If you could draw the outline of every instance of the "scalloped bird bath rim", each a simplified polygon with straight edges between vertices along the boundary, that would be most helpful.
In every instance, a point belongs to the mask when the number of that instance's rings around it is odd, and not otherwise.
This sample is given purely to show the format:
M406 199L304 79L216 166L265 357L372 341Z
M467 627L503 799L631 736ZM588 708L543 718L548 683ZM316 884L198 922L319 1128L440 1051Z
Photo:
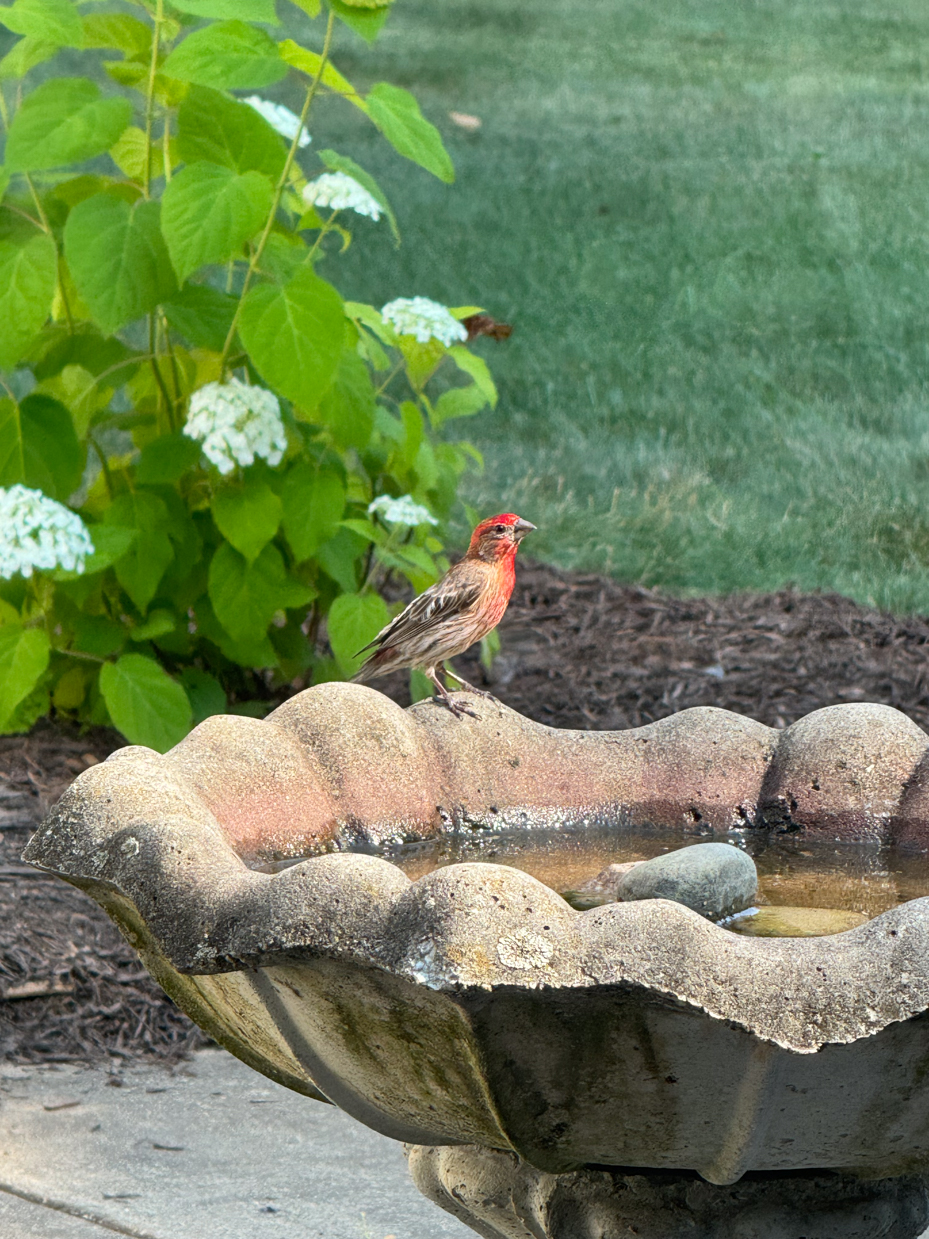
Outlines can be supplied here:
M781 732L715 707L692 709L641 728L618 733L554 731L484 699L461 721L429 702L404 710L362 685L326 684L297 695L263 721L224 715L207 720L165 756L130 746L79 776L31 841L25 858L88 891L115 919L169 995L219 1042L270 1078L342 1108L381 1133L418 1145L474 1144L515 1153L543 1172L562 1173L586 1164L697 1171L713 1184L732 1183L748 1170L842 1169L877 1177L922 1172L929 1161L929 898L910 901L841 936L805 940L739 938L676 904L656 900L575 911L557 894L518 869L475 863L450 865L414 882L382 857L352 853L321 854L270 875L245 862L440 834L457 826L644 824L716 831L772 824L837 838L929 846L929 736L891 707L855 704L821 709Z

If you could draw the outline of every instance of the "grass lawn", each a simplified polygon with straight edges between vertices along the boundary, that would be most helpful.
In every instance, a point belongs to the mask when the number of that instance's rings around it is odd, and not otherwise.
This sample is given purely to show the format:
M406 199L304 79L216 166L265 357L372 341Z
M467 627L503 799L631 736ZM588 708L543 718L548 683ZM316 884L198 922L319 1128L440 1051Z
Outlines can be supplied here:
M929 611L929 6L924 1L690 0L494 0L401 0L373 50L343 30L335 61L359 85L383 78L412 88L443 131L458 168L458 183L449 189L395 156L341 101L323 100L313 124L316 141L351 154L379 178L397 208L405 243L395 251L383 225L360 225L338 281L348 293L375 301L420 293L454 304L478 303L517 327L510 342L485 348L502 388L499 408L460 426L486 454L486 472L469 480L467 497L484 511L515 509L541 526L531 550L561 565L597 569L678 592L765 589L792 582L802 589L834 590L901 611ZM468 135L447 119L450 109L479 114L483 129Z

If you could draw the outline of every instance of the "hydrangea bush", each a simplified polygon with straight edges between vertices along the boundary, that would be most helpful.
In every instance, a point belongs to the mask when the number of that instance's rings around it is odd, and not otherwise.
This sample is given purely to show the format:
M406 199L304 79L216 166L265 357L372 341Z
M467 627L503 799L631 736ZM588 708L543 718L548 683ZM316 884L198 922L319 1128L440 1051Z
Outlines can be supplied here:
M464 320L480 307L448 308L422 297L398 298L381 309L345 300L317 271L318 260L344 249L359 226L365 242L399 243L398 221L378 184L346 153L327 148L310 126L314 101L327 92L363 114L401 155L447 183L455 175L441 138L408 91L381 81L363 94L346 79L329 56L336 22L372 42L390 7L361 0L293 0L319 32L312 48L282 37L274 0L142 0L133 5L16 0L0 9L0 22L18 37L0 64L0 115L5 133L0 198L0 731L22 730L46 711L118 727L129 740L164 750L207 714L229 708L259 714L282 688L353 674L356 653L391 616L380 592L391 574L422 590L445 569L442 536L473 449L441 433L444 423L496 402L486 364L468 349ZM304 99L299 116L261 93L289 74L300 80ZM85 57L87 76L54 76L53 58L65 48L70 71Z

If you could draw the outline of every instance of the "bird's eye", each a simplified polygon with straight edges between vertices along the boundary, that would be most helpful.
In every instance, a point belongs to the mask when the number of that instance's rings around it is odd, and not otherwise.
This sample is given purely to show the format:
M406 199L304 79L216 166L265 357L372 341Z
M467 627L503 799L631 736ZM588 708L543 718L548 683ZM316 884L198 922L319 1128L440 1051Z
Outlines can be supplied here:
M507 532L508 527L502 524L499 524L494 527L494 533L501 534Z

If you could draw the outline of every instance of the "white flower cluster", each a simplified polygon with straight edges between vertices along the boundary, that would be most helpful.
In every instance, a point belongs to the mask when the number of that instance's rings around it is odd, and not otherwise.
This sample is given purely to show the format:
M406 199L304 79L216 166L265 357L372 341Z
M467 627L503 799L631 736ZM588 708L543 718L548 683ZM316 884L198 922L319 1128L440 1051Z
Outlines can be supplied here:
M467 330L450 312L446 307L425 297L418 296L413 298L398 298L385 305L381 311L382 318L391 323L399 334L412 334L419 343L426 343L433 337L448 347L456 342L467 341Z
M29 578L35 569L49 571L59 568L83 573L86 557L95 551L88 530L77 514L39 491L17 484L6 489L0 488L0 578L7 580L18 573Z
M243 467L251 465L257 455L273 466L279 463L287 446L287 439L277 398L265 389L246 384L233 377L228 383L211 382L194 392L190 400L189 416L184 428L184 435L200 442L204 453L223 475L230 474L237 464Z
M250 106L257 112L282 136L291 142L300 127L300 118L286 106L265 100L258 96L252 95L241 101ZM303 128L297 146L302 149L311 143L311 137Z
M367 508L369 514L378 514L385 523L412 527L426 523L437 526L438 521L426 507L415 502L410 494L397 498L386 495L378 496Z
M306 185L303 191L303 198L308 205L330 207L335 210L350 209L375 221L379 220L383 209L376 199L355 179L343 172L330 172L321 175Z

